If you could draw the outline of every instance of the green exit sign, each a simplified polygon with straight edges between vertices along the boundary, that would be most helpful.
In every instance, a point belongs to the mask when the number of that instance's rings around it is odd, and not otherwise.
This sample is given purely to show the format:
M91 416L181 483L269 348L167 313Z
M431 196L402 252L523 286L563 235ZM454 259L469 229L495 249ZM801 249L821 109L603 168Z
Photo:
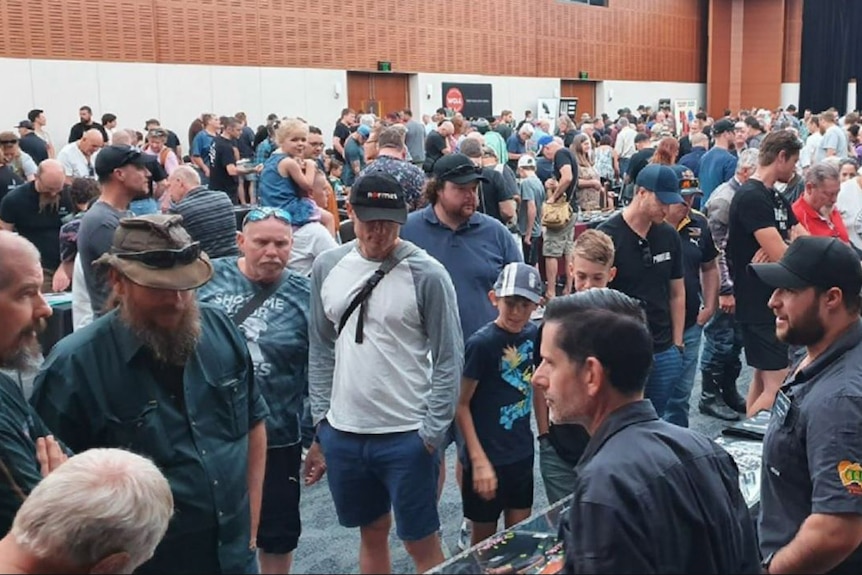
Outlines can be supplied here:
M391 72L392 70L391 62L389 61L378 61L377 64L377 70L383 72Z
M579 71L579 79L588 79L589 77L589 76L588 72L584 71Z

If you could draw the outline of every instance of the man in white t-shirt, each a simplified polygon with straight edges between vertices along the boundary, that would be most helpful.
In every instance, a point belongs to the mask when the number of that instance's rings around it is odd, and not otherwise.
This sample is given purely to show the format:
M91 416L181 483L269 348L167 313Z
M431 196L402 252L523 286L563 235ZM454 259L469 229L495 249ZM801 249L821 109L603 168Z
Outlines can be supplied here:
M67 184L71 184L73 178L90 178L95 179L94 160L94 155L104 144L104 140L100 131L96 129L87 130L80 140L65 145L57 155L57 160L63 163Z

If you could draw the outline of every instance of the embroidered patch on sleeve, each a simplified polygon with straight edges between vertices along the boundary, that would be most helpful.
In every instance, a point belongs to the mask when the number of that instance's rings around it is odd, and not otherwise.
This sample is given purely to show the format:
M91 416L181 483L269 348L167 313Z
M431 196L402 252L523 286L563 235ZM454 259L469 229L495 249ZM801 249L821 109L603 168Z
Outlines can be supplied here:
M842 483L849 493L856 495L862 495L862 465L859 463L851 463L850 461L844 460L839 463L837 467L840 479Z

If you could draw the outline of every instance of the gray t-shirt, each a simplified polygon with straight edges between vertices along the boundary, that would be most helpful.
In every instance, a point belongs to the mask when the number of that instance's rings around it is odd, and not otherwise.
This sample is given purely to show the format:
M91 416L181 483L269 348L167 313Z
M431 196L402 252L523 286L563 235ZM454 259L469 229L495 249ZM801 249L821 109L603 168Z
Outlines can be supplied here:
M102 255L110 250L113 240L114 233L119 224L120 219L131 214L128 212L117 210L103 201L97 201L85 214L82 220L78 235L78 250L81 260L86 285L95 318L101 316L104 312L103 308L110 294L110 287L106 274L93 268L92 263Z
M848 151L847 136L843 129L836 126L830 126L825 132L815 156L816 161L820 161L826 157L826 152L829 148L835 150L835 155L842 159L848 157Z
M423 163L425 159L425 139L426 135L424 127L418 121L412 120L405 125L407 131L405 139L405 144L413 162Z

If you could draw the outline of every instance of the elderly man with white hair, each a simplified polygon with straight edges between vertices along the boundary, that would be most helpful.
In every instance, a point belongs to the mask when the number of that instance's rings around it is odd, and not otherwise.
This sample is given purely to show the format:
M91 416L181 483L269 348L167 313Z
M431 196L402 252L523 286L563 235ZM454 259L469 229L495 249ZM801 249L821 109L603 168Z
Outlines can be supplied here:
M92 449L71 458L42 481L33 491L17 513L11 530L0 542L0 573L130 573L151 556L166 531L173 512L173 498L169 484L157 467L146 458L121 449Z

